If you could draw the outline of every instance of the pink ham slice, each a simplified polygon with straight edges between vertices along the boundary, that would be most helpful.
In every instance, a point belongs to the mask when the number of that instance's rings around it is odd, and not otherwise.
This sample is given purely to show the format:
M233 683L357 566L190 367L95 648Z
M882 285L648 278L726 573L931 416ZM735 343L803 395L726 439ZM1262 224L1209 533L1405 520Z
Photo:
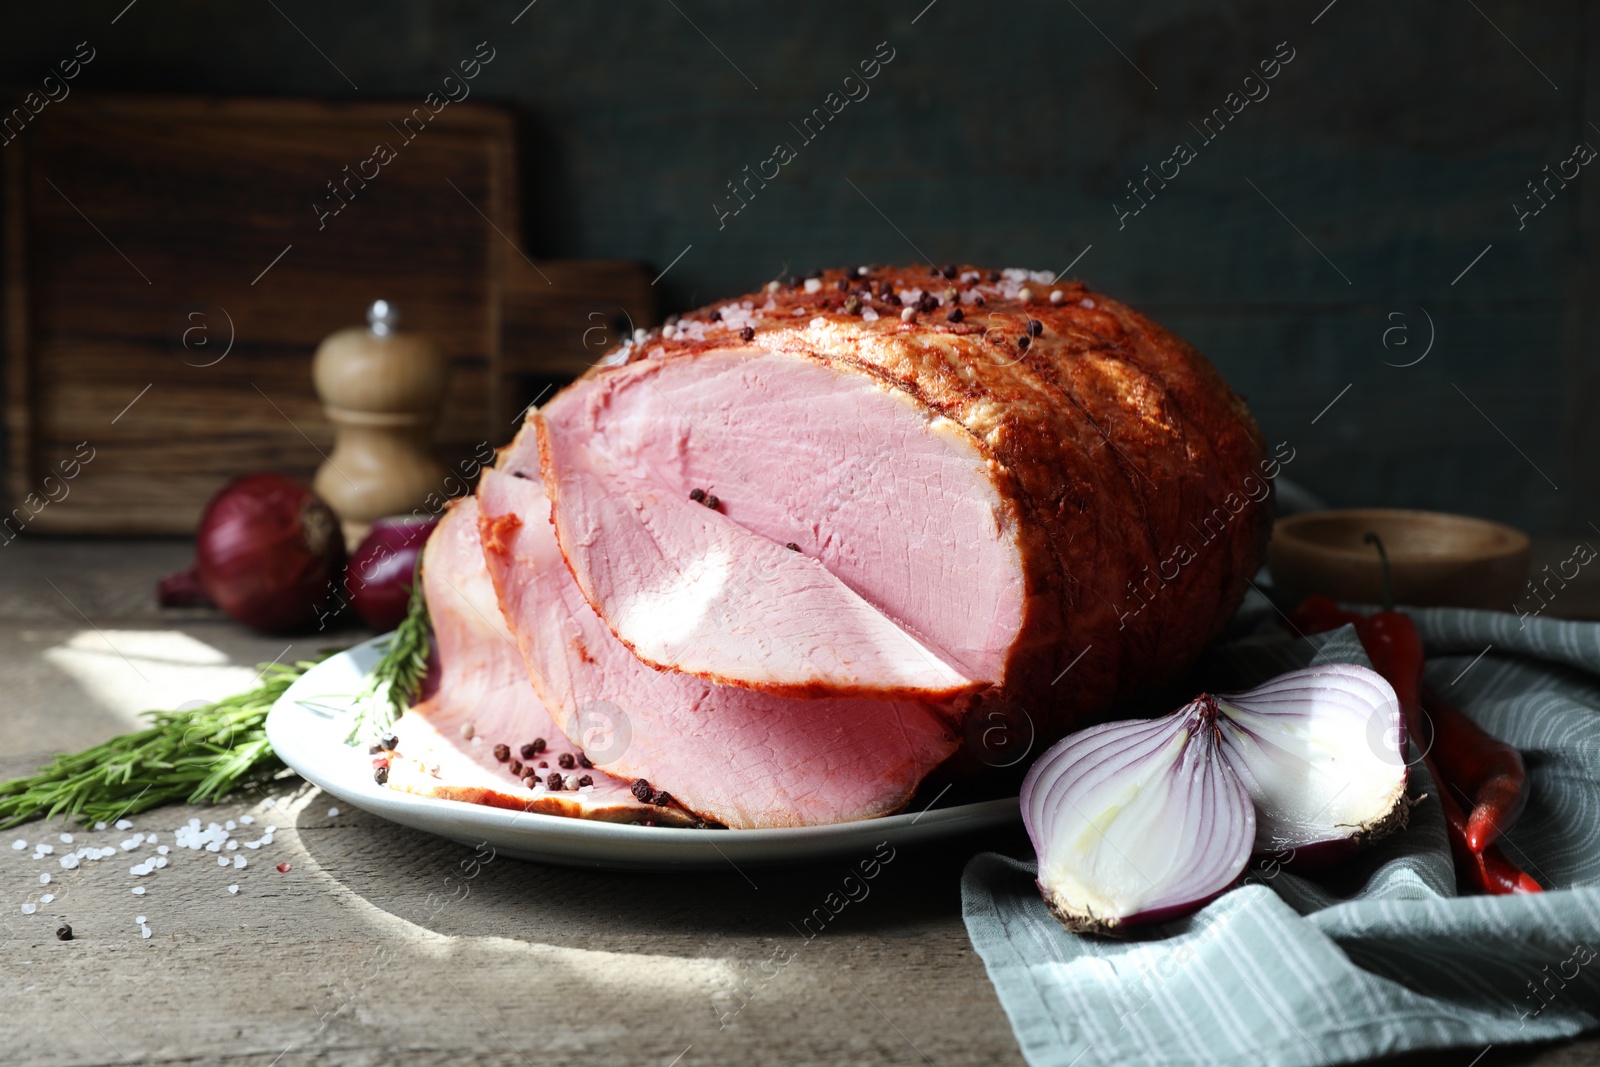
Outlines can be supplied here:
M558 726L572 736L593 716L609 721L627 737L597 763L621 777L644 777L687 809L733 828L760 828L838 823L888 814L903 806L924 776L956 750L958 738L936 707L914 702L841 697L792 699L750 689L720 686L684 673L656 671L638 659L593 611L562 559L539 474L533 434L525 430L493 470L485 471L478 492L484 555L503 610L535 686Z
M988 463L967 431L866 374L783 354L722 350L690 358L639 363L588 379L561 393L536 419L557 541L588 603L644 662L717 682L791 696L864 696L939 701L1000 683L1021 623L1024 580L1011 507L999 499ZM690 499L695 488L718 497L717 511Z
M558 729L531 686L516 642L504 622L479 542L477 502L468 497L448 512L424 550L423 582L440 662L440 679L435 695L408 711L395 723L394 734L400 740L390 764L389 787L419 794L519 810L608 821L672 823L690 821L681 812L640 802L630 791L631 784L595 768L560 769L560 759L565 753L576 761L582 750ZM506 743L516 759L521 745L543 737L548 749L530 761L542 783L527 789L493 753L496 743ZM545 785L552 770L571 782L584 775L592 778L592 786L551 791ZM472 738L463 737L463 726L471 726Z

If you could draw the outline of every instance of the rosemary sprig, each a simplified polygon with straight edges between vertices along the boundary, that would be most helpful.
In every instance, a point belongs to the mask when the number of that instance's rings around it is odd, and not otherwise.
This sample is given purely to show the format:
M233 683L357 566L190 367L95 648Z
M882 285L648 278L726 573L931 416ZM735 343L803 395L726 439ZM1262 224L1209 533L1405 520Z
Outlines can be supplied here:
M153 725L143 730L122 735L80 752L60 755L34 775L0 783L0 828L62 814L84 821L110 821L160 805L175 802L210 803L248 783L267 780L284 769L265 736L265 720L272 705L294 681L332 652L313 660L263 665L255 688L191 710L146 712Z
M419 574L414 579L409 598L406 615L384 646L384 653L368 677L366 686L356 701L356 717L346 741L352 744L387 729L416 699L428 671L428 659L431 648L431 624Z

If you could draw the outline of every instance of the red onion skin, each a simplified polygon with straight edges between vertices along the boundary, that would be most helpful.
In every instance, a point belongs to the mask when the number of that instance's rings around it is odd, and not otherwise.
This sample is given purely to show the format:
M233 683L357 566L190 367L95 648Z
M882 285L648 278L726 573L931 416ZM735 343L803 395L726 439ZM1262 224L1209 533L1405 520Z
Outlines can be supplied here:
M226 485L204 510L196 540L197 563L202 584L213 601L231 617L249 627L267 633L288 633L310 628L334 596L346 556L338 519L329 507L309 489L279 474L260 473L243 476Z
M419 520L408 517L378 519L351 558L345 577L345 587L352 607L367 625L378 632L392 631L406 615L412 584L416 579L416 566L423 547L438 522L437 517Z

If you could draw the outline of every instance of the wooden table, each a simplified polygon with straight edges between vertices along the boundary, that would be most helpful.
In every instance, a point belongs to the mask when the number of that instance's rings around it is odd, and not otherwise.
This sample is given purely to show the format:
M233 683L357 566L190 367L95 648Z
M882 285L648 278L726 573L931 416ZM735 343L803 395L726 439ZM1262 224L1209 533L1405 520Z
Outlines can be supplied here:
M133 817L129 832L33 822L0 837L0 1061L21 1064L224 1062L241 1065L470 1063L546 1067L563 1064L1021 1064L1022 1057L960 918L958 883L964 861L979 848L1026 849L1019 834L898 853L860 904L853 904L817 939L803 943L792 927L838 885L844 865L677 876L580 872L497 857L473 868L473 850L353 811L294 781L216 808L165 807ZM151 595L157 576L186 562L188 546L170 541L20 541L0 550L0 775L21 774L54 750L78 748L136 725L135 711L218 696L248 686L256 661L287 660L367 636L357 630L291 641L257 637L199 611L157 613ZM123 853L120 842L153 831L165 845L190 817L219 822L254 815L235 835L252 839L267 822L279 826L272 846L218 854L173 848L166 868L135 878L128 869L155 854L148 845ZM1477 1063L1579 1064L1600 1054L1600 1040L1541 1050L1492 1050ZM60 869L61 831L119 852L71 871ZM57 854L36 860L10 843L51 841ZM773 978L761 965L781 946L796 954ZM751 972L753 995L736 1015L735 984ZM246 855L248 867L220 869L216 856ZM27 916L19 908L48 891L56 898ZM1469 1062L1456 1052L1403 1062ZM74 941L55 939L61 921L72 923ZM143 914L152 936L143 939L134 919Z

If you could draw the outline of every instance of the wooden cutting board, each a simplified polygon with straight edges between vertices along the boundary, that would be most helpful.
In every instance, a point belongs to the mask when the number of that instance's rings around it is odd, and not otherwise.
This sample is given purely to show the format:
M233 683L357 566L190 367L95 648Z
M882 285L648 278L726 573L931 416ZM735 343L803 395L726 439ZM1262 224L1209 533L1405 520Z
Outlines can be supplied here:
M386 298L401 308L402 328L429 333L452 358L452 375L438 437L440 457L448 466L509 438L516 415L544 389L577 373L629 328L655 318L648 274L637 264L529 259L520 224L515 119L509 111L473 103L448 105L435 116L411 103L332 104L309 101L75 95L51 107L5 148L4 317L7 531L137 534L190 534L206 501L230 477L256 469L276 470L307 481L333 439L309 379L311 355L328 332L361 322L371 300ZM60 463L93 455L63 487Z

